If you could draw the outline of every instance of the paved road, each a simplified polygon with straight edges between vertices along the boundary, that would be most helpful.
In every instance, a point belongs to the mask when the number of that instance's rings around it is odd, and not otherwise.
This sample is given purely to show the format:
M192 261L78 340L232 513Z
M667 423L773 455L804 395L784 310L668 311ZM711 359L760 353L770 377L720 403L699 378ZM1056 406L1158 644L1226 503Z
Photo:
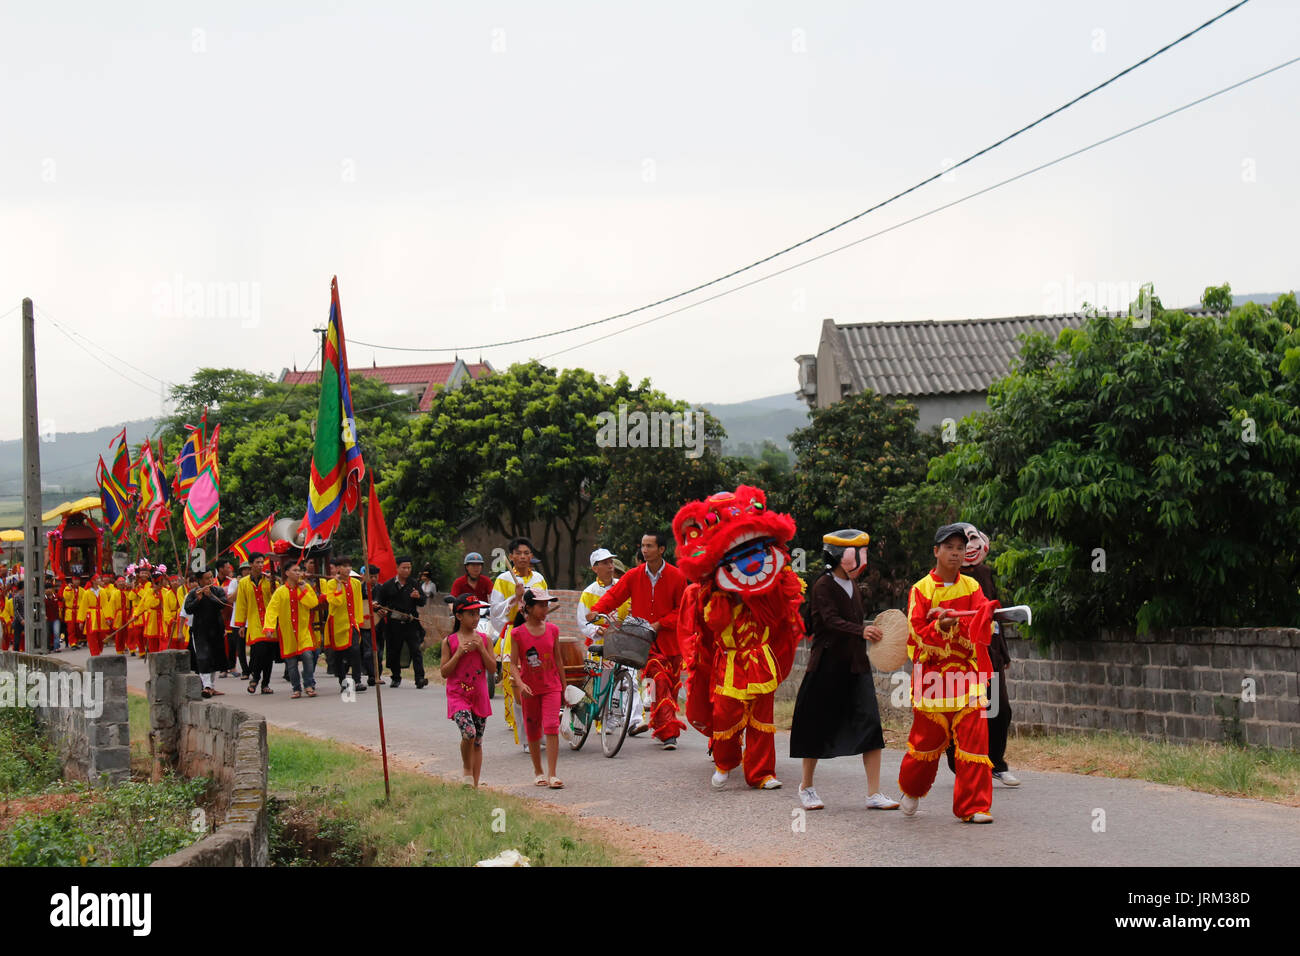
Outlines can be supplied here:
M688 729L677 752L664 752L647 736L628 740L616 759L605 758L594 735L581 752L573 753L562 740L558 771L567 788L554 792L533 787L530 759L514 746L499 712L499 695L487 731L483 783L523 797L564 805L577 814L619 820L664 833L682 834L740 858L819 865L951 865L955 864L1133 866L1293 865L1300 856L1300 809L1253 800L1221 797L1139 781L1045 772L1017 771L1024 784L1014 791L995 785L992 826L963 825L951 815L952 775L942 765L935 786L915 817L860 808L866 785L860 758L842 758L819 765L816 787L828 808L803 815L806 829L798 830L798 761L788 758L788 735L779 735L777 771L786 786L778 791L751 791L734 775L727 791L712 791L705 738ZM265 715L271 724L378 750L374 690L361 694L351 705L326 689L338 684L322 673L320 698L291 700L277 668L273 696L248 696L241 681L217 679L223 701ZM384 688L383 700L390 754L425 771L459 780L458 734L448 718L440 684L417 691L408 679L398 690ZM894 796L901 752L885 751L882 776ZM142 660L130 659L128 684L143 691L147 674ZM1094 829L1104 811L1104 832Z

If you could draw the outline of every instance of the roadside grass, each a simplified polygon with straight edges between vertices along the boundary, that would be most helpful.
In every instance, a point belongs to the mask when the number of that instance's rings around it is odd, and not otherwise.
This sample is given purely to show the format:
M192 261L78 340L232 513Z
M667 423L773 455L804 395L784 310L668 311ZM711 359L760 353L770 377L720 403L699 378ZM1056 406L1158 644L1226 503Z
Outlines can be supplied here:
M385 806L381 759L357 748L276 728L267 728L270 757L269 788L280 805L278 813L297 834L312 827L343 837L330 841L342 846L320 848L308 845L297 856L281 847L280 864L299 865L309 862L353 862L380 865L468 866L512 848L519 851L534 865L577 866L635 865L642 861L599 840L565 818L541 811L526 800L486 790L474 790L416 772L391 768L392 802Z
M1142 780L1214 794L1253 798L1290 806L1300 806L1300 754L1294 751L1210 743L1185 744L1152 740L1111 732L1012 736L1008 742L1006 759L1011 768L1061 772ZM886 746L892 749L905 749L911 721L881 714ZM779 730L790 730L795 701L776 701L775 722Z

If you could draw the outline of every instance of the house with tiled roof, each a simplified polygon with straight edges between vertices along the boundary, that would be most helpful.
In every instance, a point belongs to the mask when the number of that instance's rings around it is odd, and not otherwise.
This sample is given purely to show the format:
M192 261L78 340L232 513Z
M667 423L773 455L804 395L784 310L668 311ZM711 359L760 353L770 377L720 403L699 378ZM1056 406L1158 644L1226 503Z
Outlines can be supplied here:
M431 407L434 391L439 388L454 389L469 380L475 380L496 372L487 361L469 364L458 358L453 362L392 366L365 366L351 365L349 373L377 380L387 385L396 395L419 395L418 412L427 412ZM291 385L302 383L309 384L319 381L320 371L291 371L283 368L279 381Z

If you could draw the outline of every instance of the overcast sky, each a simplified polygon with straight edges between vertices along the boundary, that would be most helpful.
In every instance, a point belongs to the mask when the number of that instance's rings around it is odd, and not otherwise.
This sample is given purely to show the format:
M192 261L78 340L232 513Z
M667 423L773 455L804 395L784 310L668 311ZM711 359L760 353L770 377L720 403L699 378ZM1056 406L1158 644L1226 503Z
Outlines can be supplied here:
M337 273L349 340L480 353L476 345L574 326L660 299L744 265L852 215L1028 122L1220 12L1230 1L932 3L249 3L7 4L0 13L0 130L0 314L29 296L46 315L115 353L97 362L37 317L40 416L60 431L77 431L159 413L158 379L183 382L200 366L307 367ZM1195 109L958 207L719 300L551 358L550 363L650 378L673 397L735 402L797 388L795 354L816 351L820 322L989 317L1074 309L1091 285L1102 305L1150 280L1166 305L1194 304L1206 284L1230 281L1236 293L1289 291L1297 286L1295 223L1300 204L1299 64ZM1300 54L1300 4L1255 0L1210 29L984 159L750 276L884 228ZM17 310L0 318L1 439L21 435L20 323ZM539 342L482 351L496 367L569 348L662 311ZM352 344L353 365L445 360L451 355L391 352Z

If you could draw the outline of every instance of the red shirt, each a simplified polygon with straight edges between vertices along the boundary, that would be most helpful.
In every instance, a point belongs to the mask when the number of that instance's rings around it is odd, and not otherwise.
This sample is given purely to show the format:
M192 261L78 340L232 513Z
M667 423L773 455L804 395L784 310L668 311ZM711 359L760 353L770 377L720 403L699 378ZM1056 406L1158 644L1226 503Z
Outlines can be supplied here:
M677 638L677 625L678 611L688 582L684 574L673 565L665 561L660 571L657 584L652 585L645 563L639 564L618 579L595 604L592 609L595 613L606 613L620 606L631 597L631 615L659 625L655 646L668 657L681 654Z
M493 584L493 580L486 575L480 574L475 584L471 587L466 574L456 578L452 586L450 594L454 597L464 594L473 594L479 599L486 602L490 600Z

